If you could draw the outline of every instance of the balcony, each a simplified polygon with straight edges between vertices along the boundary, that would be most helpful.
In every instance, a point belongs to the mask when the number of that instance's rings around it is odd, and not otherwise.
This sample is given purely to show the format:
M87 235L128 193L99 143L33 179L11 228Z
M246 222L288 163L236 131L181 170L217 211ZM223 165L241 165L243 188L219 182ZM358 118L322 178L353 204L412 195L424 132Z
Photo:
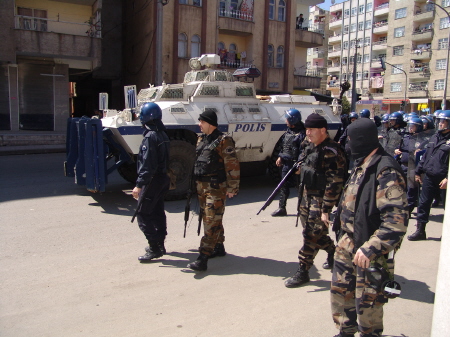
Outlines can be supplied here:
M328 58L337 57L339 57L341 54L341 49L340 47L338 48L333 48L332 50L328 50Z
M384 3L374 8L374 16L378 16L388 14L389 12L389 2Z
M413 21L416 22L430 22L434 19L435 13L434 9L430 8L416 10L416 11L413 17Z
M385 50L387 47L387 40L382 40L380 41L376 41L372 43L372 50L376 51L377 50Z
M330 29L336 27L342 26L342 17L333 17L330 19L329 26Z
M333 43L342 41L341 40L341 35L339 32L338 34L332 35L330 35L328 39L328 43Z
M295 32L295 44L297 47L310 48L318 47L323 45L324 41L324 34L315 32L307 30L297 29L296 29Z
M432 51L430 50L425 50L425 51L421 49L413 49L413 51L411 53L411 59L418 60L428 60L430 59L432 55Z
M418 28L412 33L411 40L414 41L431 41L431 40L433 37L433 29L431 28Z
M421 64L417 64L414 66L410 68L409 74L409 78L412 79L429 78L430 76L430 71L429 64L427 63L423 63Z
M339 72L340 70L340 66L342 65L338 62L337 62L335 63L334 63L328 66L327 70L329 73L334 72Z
M58 21L47 19L24 17L26 16L15 16L15 31L16 49L18 53L39 57L63 57L78 58L81 60L95 61L94 67L100 66L101 54L101 39L100 22L95 23L82 23Z
M373 31L374 34L387 33L388 31L388 24L387 20L382 20L384 21L375 22L373 25L374 28Z
M246 14L241 11L235 10L226 11L219 8L219 20L218 18L219 26L219 32L222 34L232 35L239 36L249 36L253 34L254 28L253 16L249 14ZM191 5L187 8L192 7Z

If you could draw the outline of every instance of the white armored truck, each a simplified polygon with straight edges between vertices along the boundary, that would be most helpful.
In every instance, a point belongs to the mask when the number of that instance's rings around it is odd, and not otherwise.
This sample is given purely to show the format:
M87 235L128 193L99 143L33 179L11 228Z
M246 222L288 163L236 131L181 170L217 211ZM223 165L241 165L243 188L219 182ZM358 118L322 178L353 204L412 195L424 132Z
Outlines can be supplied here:
M116 169L127 180L134 183L136 178L136 159L142 139L143 130L138 117L140 106L146 102L154 102L162 108L162 120L167 129L167 133L171 140L170 153L170 169L176 177L176 188L169 192L168 199L180 199L186 194L195 157L195 146L200 130L198 126L198 115L207 110L214 110L218 115L219 130L230 134L235 141L238 158L241 164L242 175L264 174L268 167L270 175L279 176L275 163L280 148L280 138L287 129L284 114L287 109L296 108L301 112L303 122L310 113L320 114L328 121L330 137L334 135L341 125L340 117L333 114L331 108L323 103L316 102L313 96L288 95L256 96L254 84L240 80L227 71L215 67L221 62L218 55L208 54L190 60L191 71L185 74L184 83L154 86L141 90L137 96L135 86L125 86L126 109L122 111L104 109L103 119L77 118L69 118L67 136L67 160L65 164L66 176L74 176L77 183L86 186L91 192L104 192L108 174Z

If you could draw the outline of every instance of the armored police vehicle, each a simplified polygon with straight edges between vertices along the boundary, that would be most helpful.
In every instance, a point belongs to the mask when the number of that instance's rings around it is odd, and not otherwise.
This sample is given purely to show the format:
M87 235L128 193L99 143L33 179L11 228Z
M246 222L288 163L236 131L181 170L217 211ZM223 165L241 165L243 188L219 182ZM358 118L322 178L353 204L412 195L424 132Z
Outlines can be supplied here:
M143 89L137 96L135 86L125 86L126 109L122 111L105 109L105 95L100 94L100 105L104 114L103 119L77 118L69 118L67 140L67 160L65 164L66 176L74 176L77 183L86 186L90 191L101 192L105 190L108 174L116 169L128 181L134 183L136 178L136 159L142 139L143 130L138 117L140 106L146 102L154 102L160 106L163 115L162 119L171 140L170 155L170 170L176 178L176 188L169 192L168 199L180 199L186 194L195 157L195 146L200 130L198 126L198 115L207 110L215 111L218 117L219 130L230 134L235 141L238 158L241 164L242 175L265 173L268 167L271 175L275 176L280 175L275 163L280 147L280 138L287 129L284 114L287 109L296 108L301 112L303 122L310 113L317 113L325 117L328 122L330 135L333 136L340 126L340 117L334 115L330 107L317 101L311 96L289 95L256 96L254 84L240 80L224 69L218 69L214 66L220 63L219 55L209 54L190 60L191 71L185 74L184 82L180 84L164 84Z

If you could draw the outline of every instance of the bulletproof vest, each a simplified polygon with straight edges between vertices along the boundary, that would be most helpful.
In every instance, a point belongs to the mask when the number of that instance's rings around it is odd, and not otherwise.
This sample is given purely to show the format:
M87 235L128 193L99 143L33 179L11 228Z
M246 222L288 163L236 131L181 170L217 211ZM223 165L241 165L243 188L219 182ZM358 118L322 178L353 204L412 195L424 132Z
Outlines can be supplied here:
M291 130L288 130L285 134L284 138L283 143L282 153L287 156L291 158L292 160L296 160L298 156L298 151L295 147L294 149L293 143L296 138L299 134Z
M399 148L402 138L401 131L398 129L391 128L388 132L388 137L385 148L385 151L392 156L394 156L394 150Z
M307 189L316 190L325 190L326 184L326 177L322 167L322 162L323 150L321 144L315 147L312 143L306 147L302 156L303 160L304 160L301 166L301 175L300 180L304 185Z
M225 172L225 167L222 159L216 149L219 144L221 140L219 137L222 137L222 133L218 132L215 134L211 134L212 137L210 137L203 135L201 140L198 145L196 149L197 159L194 166L194 176L202 176L223 175Z

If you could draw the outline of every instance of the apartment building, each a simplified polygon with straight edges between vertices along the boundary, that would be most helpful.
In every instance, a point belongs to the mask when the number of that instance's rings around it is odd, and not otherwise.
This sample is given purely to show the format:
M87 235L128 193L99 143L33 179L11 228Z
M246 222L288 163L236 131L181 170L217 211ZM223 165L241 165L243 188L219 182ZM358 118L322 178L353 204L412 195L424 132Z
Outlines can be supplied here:
M353 82L353 69L356 61L356 88L362 99L357 104L357 111L367 107L377 114L399 110L401 102L406 98L408 103L407 111L420 111L428 108L432 111L440 108L443 97L444 81L448 75L447 60L449 25L447 13L431 4L427 4L426 0L406 1L365 0L350 0L330 7L330 36L328 42L328 88L335 97L339 95L341 83L346 80ZM380 56L388 63L385 71L381 69ZM450 6L450 1L440 0L443 7ZM345 94L351 98L351 90Z
M0 23L0 37L2 44L0 51L0 62L2 69L0 73L0 131L3 145L12 145L5 141L10 135L39 134L59 134L64 142L67 120L72 114L91 116L98 107L98 92L110 92L112 104L123 105L123 89L121 79L121 42L122 2L118 0L101 1L100 0L4 0L0 4L0 12L2 19Z
M162 81L169 83L181 83L186 72L190 70L189 59L205 53L218 53L221 58L221 67L233 72L238 68L254 66L260 70L261 76L253 79L258 94L291 93L301 93L308 88L319 88L321 78L295 69L305 69L307 48L322 46L324 41L323 33L308 29L307 22L309 7L322 2L318 0L219 0L215 1L185 0L169 1L162 9L162 49L157 51L156 45L158 9L156 0L149 5L143 0L124 3L124 53L125 69L124 76L126 84L137 84L138 90L157 82L156 64L158 56L162 58ZM305 29L296 29L296 18L302 13L305 18L304 23Z

